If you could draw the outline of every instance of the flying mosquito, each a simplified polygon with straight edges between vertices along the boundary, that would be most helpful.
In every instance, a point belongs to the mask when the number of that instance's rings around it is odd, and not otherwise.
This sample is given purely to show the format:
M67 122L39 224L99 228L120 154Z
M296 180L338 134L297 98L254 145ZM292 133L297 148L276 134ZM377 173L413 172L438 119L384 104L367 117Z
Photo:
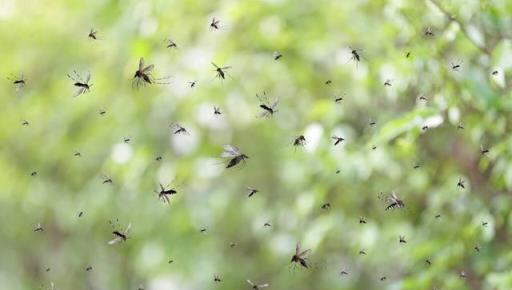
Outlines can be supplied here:
M406 238L405 240L405 236L400 235L399 238L399 243L405 243L403 244L407 243Z
M325 210L329 210L331 208L331 204L328 202L323 204L322 203L321 208Z
M326 80L325 83L325 85L330 85L332 82L332 80Z
M458 72L459 70L460 68L461 70L461 64L463 63L459 62L450 62L450 66L452 70L453 71L454 71Z
M196 86L197 82L196 80L192 81L189 81L188 83L190 87L190 88L194 88Z
M264 92L261 96L257 94L256 95L256 96L260 102L260 103L259 107L264 111L262 112L261 112L259 116L265 118L271 117L275 113L279 111L276 109L279 102L279 100L277 99L273 101L270 101L268 95L267 97L266 92Z
M361 249L358 254L361 255L367 255L366 250L365 249Z
M247 154L242 153L238 147L232 145L226 144L228 145L224 145L224 150L221 154L221 157L226 158L231 158L226 167L226 168L230 168L235 166L239 164L241 162L245 162L245 160L250 158L246 155Z
M131 138L129 137L124 137L123 140L123 142L128 144L129 142L130 144Z
M172 130L174 135L182 134L186 135L190 135L189 133L184 127L177 123L173 124L170 125L170 126Z
M340 271L339 275L342 276L350 274L346 271L344 270L343 270L341 271Z
M424 33L425 36L432 37L434 36L434 31L433 33L432 27L429 26L425 28Z
M159 191L154 190L156 191L153 192L157 193L159 199L163 201L165 203L169 203L170 205L170 196L177 194L177 190L174 188L167 189L161 184L159 184L160 188Z
M214 275L214 282L222 282L221 278L217 275Z
M338 145L340 143L345 140L344 138L336 136L334 136L330 137L334 140L334 146Z
M363 217L362 216L359 220L359 223L362 224L366 224L367 223L365 218Z
M78 215L78 219L79 218L83 216L83 211L80 211Z
M375 121L371 119L370 118L369 125L372 126L376 125L376 121Z
M44 229L40 223L39 223L34 227L33 232L43 232L44 230Z
M97 35L98 31L97 31L92 28L91 28L89 33L88 36L89 39L96 40L98 39Z
M12 74L10 75L12 76L6 78L11 81L14 86L16 91L19 91L24 88L26 84L26 80L23 73L21 73L20 76L16 76Z
M293 146L297 147L299 146L303 147L305 146L307 142L304 136L305 135L299 135L299 136L295 138L293 142Z
M457 185L458 188L465 189L465 184L464 186L465 181L463 179L459 178Z
M381 278L380 276L380 281L384 281L388 278L386 276L382 276Z
M271 223L269 222L265 222L264 225L264 227L272 227Z
M479 245L475 245L474 249L476 250L474 251L480 252L480 246Z
M89 83L90 81L91 75L89 71L83 81L82 77L75 71L73 71L73 75L67 74L68 78L72 80L74 82L73 84L77 89L77 90L74 95L74 97L84 94L89 92L92 86L93 85Z
M343 97L341 96L334 96L334 102L337 103L341 103L342 100L343 102Z
M74 153L75 158L76 157L81 157L81 153L77 151Z
M129 223L126 229L122 232L116 229L115 228L113 232L112 230L112 234L114 235L114 239L110 240L107 244L112 245L121 242L126 242L128 238L128 233L130 232L131 228L131 223ZM113 227L114 225L112 221L109 221L109 222Z
M305 250L301 252L300 245L298 242L296 245L295 252L295 253L292 257L290 263L294 263L292 264L295 265L300 264L302 267L307 268L309 267L307 263L307 260L306 256L312 251L309 249Z
M28 126L29 124L30 123L26 120L22 120L21 123L22 126Z
M430 259L426 259L425 262L426 263L430 266L432 263Z
M214 105L214 115L221 115L222 114L219 107L215 107Z
M259 190L251 187L247 187L248 195L248 197L252 197L255 194L259 192Z
M458 130L463 130L464 128L463 124L461 123L463 122L460 122L457 127Z
M397 197L396 193L393 190L388 196L386 200L389 203L385 209L386 210L405 207L405 203ZM382 199L382 192L380 195Z
M385 79L384 86L388 86L391 87L392 85L392 80L388 79L386 81Z
M88 266L87 268L86 266L86 271L88 271L88 272L93 270L93 267L92 266Z
M106 110L102 109L101 108L99 112L100 116L104 116L107 112Z
M411 56L411 52L410 51L406 53L406 58L409 58Z
M212 62L212 64L215 68L216 73L216 77L220 79L224 80L227 73L226 70L231 68L231 66L220 67L216 65L216 64Z
M251 280L247 280L248 283L251 287L251 289L256 290L260 290L260 289L268 287L269 285L268 283L262 284L254 284Z
M220 20L219 20L214 17L213 17L210 23L210 25L209 25L211 29L215 29L218 30L220 29L219 22L220 24Z
M106 184L112 184L113 182L112 178L106 175L105 175L101 178L103 178L103 182L101 183Z
M489 149L484 148L483 145L480 145L480 154L483 155L487 155L485 154L489 153Z
M168 79L170 78L168 77L158 78L159 79L154 78L151 72L154 68L154 65L152 64L145 66L144 59L142 56L139 61L139 65L132 79L132 86L140 87L143 86L154 84L169 84L166 82L161 82Z
M37 176L38 172L37 171L33 171L32 173L31 171L31 176Z
M177 44L172 40L171 39L167 39L166 41L167 43L166 48L176 48L174 49L178 48Z
M348 48L350 48L351 58L350 57L349 61L354 60L356 63L356 67L360 61L362 57L360 53L363 50L357 49L355 49L351 47Z
M499 71L498 70L494 70L494 72L493 70L491 74L494 76L495 76L499 74Z
M482 221L482 226L485 227L488 225L488 222L484 221L483 223Z
M276 61L283 57L283 56L280 52L276 51L273 53L273 57L275 61L276 59Z

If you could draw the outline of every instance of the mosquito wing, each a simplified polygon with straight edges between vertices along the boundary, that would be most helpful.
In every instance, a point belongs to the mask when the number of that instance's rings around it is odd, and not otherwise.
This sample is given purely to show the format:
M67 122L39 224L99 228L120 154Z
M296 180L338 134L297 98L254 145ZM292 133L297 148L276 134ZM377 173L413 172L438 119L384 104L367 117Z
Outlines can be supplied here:
M254 284L249 280L245 280L252 286L254 286Z
M125 235L128 235L129 231L130 232L132 224L131 226L131 224L130 222L124 232Z
M224 150L224 151L221 155L221 157L234 157L240 155L240 151L238 147L231 145L228 144L223 146Z
M273 110L277 107L279 103L279 99L277 99L272 103L271 107Z
M391 200L389 201L395 202L399 199L398 198L395 193L396 192L392 191L389 198Z
M306 250L305 250L302 252L297 255L302 258L309 254L311 251L312 250L308 249Z
M86 78L85 79L85 83L88 84L91 78L90 70L87 74Z
M269 286L269 284L267 283L263 284L257 286L260 288L265 288Z
M141 71L146 73L152 71L154 69L154 65L152 64L148 66L143 69L143 70Z
M300 243L297 243L296 245L295 254L298 255L300 250Z
M144 59L142 56L139 61L139 71L142 71L144 67Z
M117 237L113 239L108 242L109 245L113 245L121 241L122 239L122 238L115 236Z
M84 93L84 92L86 88L84 87L80 87L75 93L73 96L74 97L76 97Z

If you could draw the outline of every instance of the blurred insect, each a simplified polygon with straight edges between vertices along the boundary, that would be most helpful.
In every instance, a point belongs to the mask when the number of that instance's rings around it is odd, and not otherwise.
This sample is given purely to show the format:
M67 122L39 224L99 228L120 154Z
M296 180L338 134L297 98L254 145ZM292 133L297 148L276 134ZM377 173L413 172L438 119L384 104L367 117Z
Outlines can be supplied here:
M33 171L32 173L31 171L31 176L37 176L38 174L38 172L37 171Z
M321 208L325 210L327 210L331 208L331 204L329 203L325 203L321 205Z
M152 74L152 70L154 69L154 65L153 64L146 66L145 67L144 59L142 56L139 60L139 65L132 79L132 86L140 87L143 86L154 84L167 84L169 83L164 81L169 79L169 77L158 78L154 78Z
M26 80L23 73L21 73L19 77L18 77L13 74L9 77L6 78L11 81L14 86L16 91L19 91L24 88L26 84Z
M271 223L269 222L265 222L264 225L264 227L272 227Z
M274 113L279 112L276 110L279 100L270 101L265 91L261 96L257 94L256 95L256 96L260 102L260 103L259 107L264 111L262 112L261 112L259 116L262 117L267 118L273 116Z
M190 87L190 88L194 88L196 86L197 82L196 80L192 81L189 81L188 83Z
M83 211L80 211L78 215L78 219L79 218L83 216Z
M251 289L256 290L260 290L260 289L268 287L269 285L268 283L262 284L254 284L251 280L247 280L248 283L251 287Z
M378 149L377 148L377 147L378 146L372 145L371 149L374 150Z
M357 49L355 49L351 47L348 48L350 48L351 58L350 57L349 61L353 60L356 61L356 67L360 61L362 57L360 53L363 50Z
M86 266L86 271L88 271L88 272L94 269L93 268L92 266L88 266L87 268Z
M219 107L215 107L214 105L214 115L221 115L222 114Z
M406 54L406 58L409 58L411 56L411 52L407 52Z
M380 281L384 281L388 278L386 276L382 276L381 278L380 276Z
M44 229L40 223L36 223L38 224L34 227L33 232L43 232L44 230Z
M97 31L92 28L91 28L89 33L88 36L89 39L96 40L98 39L97 35L98 31Z
M171 39L167 39L166 43L167 42L166 48L176 48L174 49L178 48L176 43L172 40Z
M480 154L483 155L487 155L485 154L489 153L489 149L485 149L482 144L481 146L480 144Z
M434 36L434 33L431 27L429 26L425 28L424 33L425 36L432 37Z
M293 146L297 147L299 146L303 147L305 146L307 142L305 137L303 136L305 135L299 135L299 136L295 138L293 142Z
M474 249L476 250L474 251L480 252L480 248L479 245L475 245Z
M203 227L203 228L200 229L200 233L205 234L207 231L207 229Z
M419 98L420 101L425 101L426 103L427 99L424 95L423 96L422 94Z
M437 219L441 218L441 214L438 214L434 217Z
M212 62L212 64L215 68L216 73L216 77L222 80L224 80L227 73L226 70L231 68L231 66L227 66L221 67L217 66L216 64Z
M122 232L119 230L115 228L118 227L118 224L114 225L115 224L111 221L108 222L114 227L114 231L113 229L112 233L114 235L114 239L110 240L107 244L112 245L121 242L126 242L128 238L128 235L131 229L131 223L129 223L126 229ZM117 219L116 222L117 224Z
M74 153L75 158L76 157L81 157L81 153L77 151Z
M210 29L214 29L219 30L220 26L219 27L220 20L219 20L214 17L213 18L210 23Z
M399 199L394 191L392 191L387 197L385 200L389 203L385 209L386 210L405 207L405 205L403 201ZM384 194L380 193L380 198L383 199L383 195Z
M415 164L413 168L414 169L418 169L422 166L419 164Z
M175 260L171 259L168 261L168 264L172 264L174 261Z
M376 121L375 121L371 119L370 118L369 125L372 126L376 125Z
M105 184L107 183L112 184L113 182L112 178L106 175L105 175L101 178L103 178L103 182L101 183Z
M459 123L457 127L458 130L461 130L462 129L463 131L464 127L462 123Z
M159 187L160 185L160 190L158 191L155 190L154 192L157 193L159 199L163 201L165 203L169 203L170 205L170 196L177 194L177 190L173 188L167 189L165 189L163 185L160 182Z
M280 52L276 51L273 53L273 57L275 61L276 59L276 61L283 57L283 56Z
M239 244L235 242L230 242L230 247L233 248L237 246Z
M392 82L391 84L392 80L388 80L390 79L386 80L384 83L384 86L390 86L388 87L392 86Z
M341 271L340 271L339 275L342 276L350 274L346 271L344 270L343 270Z
M174 135L182 134L186 135L190 135L189 133L184 127L177 123L173 123L175 124L171 124L170 126L172 130Z
M221 154L221 157L226 158L231 158L226 167L226 168L230 168L235 166L239 164L240 162L244 162L245 164L245 160L250 158L246 155L247 154L242 153L238 147L232 145L226 144L228 145L224 145L224 150Z
M302 251L301 251L299 242L298 244L297 242L295 250L295 254L292 257L290 263L292 263L292 265L296 265L299 264L303 267L308 269L307 258L306 256L312 251L309 249Z
M424 125L421 129L424 131L428 130L429 127L425 125L425 127Z
M494 76L498 75L499 71L498 70L494 70L494 72L493 70L491 74Z
M77 87L77 89L74 95L74 97L84 94L89 92L93 84L89 84L91 76L90 72L88 72L85 78L85 80L82 80L82 77L75 71L73 71L73 75L67 74L68 78L72 80L74 82L73 86Z
M365 218L364 217L360 217L359 222L361 224L366 224L367 223Z
M106 110L102 109L99 111L99 113L102 117L103 116L107 113Z
M154 159L157 161L161 161L162 160L162 156L158 156Z
M461 67L462 62L450 62L450 64L452 71L456 71L458 72Z
M335 173L338 174L341 172L340 168L339 170L338 168Z
M340 143L345 140L344 138L336 136L334 136L330 137L334 140L335 140L334 145L335 146L339 144Z
M465 189L465 184L464 186L465 181L463 179L459 178L457 185L458 188Z
M29 122L25 120L22 120L21 123L22 126L28 126L29 124Z
M334 102L337 103L341 103L342 100L343 102L343 97L341 96L334 96Z
M214 275L214 282L221 282L222 281L220 277L218 275Z
M430 266L432 263L430 259L426 259L425 262Z
M484 222L486 221L482 222L482 226L485 227L488 225L488 222Z
M362 249L359 251L359 255L367 255L366 251L364 250L366 249Z
M461 278L465 279L467 276L465 271L461 271L459 275Z
M325 80L325 85L330 85L332 82L332 80L327 80L326 82Z
M259 190L251 187L247 187L248 195L248 197L251 197L258 192L259 192Z
M405 240L405 236L400 235L399 238L399 243L405 243L403 244L407 243L406 238Z
M131 142L131 138L129 137L124 137L123 140L123 142L128 144L129 143Z

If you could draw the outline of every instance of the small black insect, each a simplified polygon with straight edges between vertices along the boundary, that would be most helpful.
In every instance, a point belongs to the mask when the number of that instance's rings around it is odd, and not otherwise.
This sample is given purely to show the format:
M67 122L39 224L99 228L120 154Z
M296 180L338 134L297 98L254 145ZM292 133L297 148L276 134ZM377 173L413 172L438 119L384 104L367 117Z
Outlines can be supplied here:
M479 245L475 245L474 249L476 250L474 251L480 252L480 248Z
M146 66L145 65L143 56L139 59L139 63L138 68L134 74L134 75L132 79L132 86L140 87L143 86L154 84L167 84L169 83L164 81L169 79L169 77L158 78L154 78L152 74L152 70L154 69L154 65L153 64Z
M338 145L340 143L345 140L344 138L336 136L332 136L332 138L334 141L334 146Z
M189 133L184 127L177 123L173 124L170 125L170 126L174 135L182 134L186 135L190 135Z
M330 85L332 82L332 80L327 80L326 82L325 80L325 85Z
M102 108L99 112L100 115L103 116L107 113L107 111L103 109Z
M92 266L87 266L86 268L86 272L87 270L88 272L94 269L93 268Z
M482 222L482 226L486 227L488 224L488 222Z
M172 264L174 261L175 260L171 259L168 261L168 264Z
M382 276L380 279L380 281L384 281L388 278L386 276Z
M384 83L384 86L390 86L388 87L392 86L392 82L391 84L392 80L388 80L390 79L386 80Z
M371 149L374 150L378 149L377 148L377 146L373 145Z
M465 184L464 186L465 181L463 179L459 178L457 185L458 188L465 189Z
M131 138L129 137L124 137L123 140L123 142L128 144L129 143L131 142Z
M194 88L196 86L197 82L196 80L192 81L189 81L188 83L190 87L190 88Z
M430 266L432 263L430 259L426 259L425 262Z
M108 222L114 227L114 231L113 229L112 233L114 235L114 239L110 240L107 244L112 245L121 242L126 242L128 238L128 233L130 232L131 228L131 223L128 224L127 228L123 231L122 232L119 230L115 228L118 227L117 220L116 221L116 225L111 221Z
M167 39L167 43L166 48L178 48L177 44L172 40L171 39Z
M457 71L458 73L459 69L461 69L461 63L459 62L450 62L450 64L452 71Z
M73 86L77 87L77 91L75 92L74 97L84 94L89 92L92 86L93 85L88 82L90 82L91 76L90 72L88 72L84 80L82 80L82 77L75 71L73 71L73 75L68 74L67 76L74 82Z
M98 39L97 35L98 31L97 31L92 28L91 28L89 33L88 36L89 39L96 40Z
M341 271L340 271L339 275L341 276L350 274L346 271L344 270L343 270Z
M203 227L203 228L200 229L200 233L205 234L206 234L207 230L207 229Z
M230 245L228 245L232 248L236 247L238 244L239 243L234 242L230 242Z
M214 17L213 16L212 22L211 20L209 27L210 25L210 29L215 29L217 30L221 27L219 25L220 21L221 20L219 20Z
M107 184L112 184L113 182L112 178L108 176L104 175L102 178L103 178L103 182L102 183L104 184L109 183Z
M83 211L80 211L78 215L78 219L79 218L83 216Z
M331 208L331 204L329 203L326 203L322 204L321 208L325 210L327 210Z
M351 58L350 57L349 61L352 60L356 61L356 65L360 62L361 58L362 58L360 53L362 50L351 48L353 47L348 47L350 48Z
M222 114L219 107L214 107L214 115L221 115Z
M485 154L489 153L489 149L484 148L483 145L480 145L480 154L483 155L487 155Z
M228 145L224 145L224 150L221 154L221 157L226 158L231 158L226 167L226 168L230 168L235 166L241 162L245 162L245 160L250 158L246 155L247 154L242 153L238 147L232 145L226 144Z
M31 171L31 176L37 176L38 174L38 172L37 171L33 171L32 173Z
M367 255L366 251L364 250L366 249L361 249L358 254L361 255Z
M49 267L45 269L46 272L50 272L51 271L51 267L50 269Z
M457 127L458 130L463 130L464 128L463 124L461 123L459 123Z
M22 126L28 126L29 124L29 122L25 120L22 120L21 123Z
M251 289L256 290L260 290L260 289L268 287L269 285L268 283L262 284L254 284L254 283L250 281L252 280L247 280L248 284L250 285Z
M297 147L299 146L303 147L305 146L307 142L305 136L303 135L299 135L299 136L295 138L293 142L293 146Z
M426 27L424 31L424 35L429 37L433 37L434 35L434 33L431 27L429 26L430 27Z
M406 58L409 58L411 56L411 52L407 52L406 54Z
M292 257L290 263L294 263L294 265L299 264L303 267L306 268L308 268L307 260L306 256L312 251L309 249L302 251L301 251L299 242L298 244L297 242L295 250L295 254Z
M159 191L154 190L156 191L153 192L157 193L159 199L163 201L165 203L169 203L170 205L170 196L177 194L177 190L173 188L169 189L165 189L163 185L161 184L159 184L160 188Z
M278 99L271 101L270 100L268 96L267 97L266 92L265 92L261 95L256 94L256 96L260 102L260 103L259 107L264 111L260 113L259 117L263 117L265 118L272 117L274 113L278 112L277 108L279 101Z
M226 70L231 68L231 66L227 66L221 67L217 66L216 64L212 62L212 64L215 68L216 73L216 77L222 80L224 80L227 73L226 74Z
M392 191L387 197L386 199L389 204L388 205L385 209L386 210L405 207L405 203L400 199L398 197L394 191ZM380 195L382 199L382 192Z
M271 223L269 222L265 222L264 225L264 227L272 227Z
M426 125L421 128L424 132L425 131L429 129L430 128Z
M436 214L435 218L437 219L441 218L441 214Z
M251 187L247 187L248 195L248 197L252 197L255 194L259 192L259 190Z
M16 75L11 74L11 76L7 78L7 79L11 81L14 86L16 91L19 91L24 88L26 84L26 80L23 73L21 73L19 77L15 76Z
M424 95L423 96L422 94L419 98L420 101L425 101L426 103L427 99Z
M343 97L334 96L334 99L335 103L341 103L342 100L343 102Z
M499 74L499 71L498 70L494 70L494 72L493 70L491 74L494 76L495 76Z
M360 217L359 222L361 224L366 224L367 223L365 218L364 217Z
M158 156L154 159L157 161L161 161L162 160L162 156Z
M280 52L276 51L273 53L273 57L275 61L276 59L276 61L283 57L283 56Z
M369 125L372 126L376 125L376 121L375 121L371 119L370 118Z
M40 223L39 223L34 227L33 232L43 232L44 230L44 229Z
M214 282L221 282L222 281L220 277L218 275L214 275Z
M416 164L415 164L413 168L414 169L419 169L421 166L422 165Z
M407 243L406 238L405 240L405 236L400 235L399 238L399 243L405 243L403 244Z
M74 153L75 158L76 157L81 157L81 153L77 151Z

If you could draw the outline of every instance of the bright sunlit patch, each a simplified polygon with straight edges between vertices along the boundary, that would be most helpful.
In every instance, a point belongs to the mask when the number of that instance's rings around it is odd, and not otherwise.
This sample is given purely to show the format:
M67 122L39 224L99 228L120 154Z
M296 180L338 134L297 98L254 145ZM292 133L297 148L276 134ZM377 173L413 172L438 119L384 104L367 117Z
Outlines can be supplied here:
M114 146L112 150L112 158L116 163L123 164L129 161L133 154L133 151L130 145L125 143L119 143L115 145Z
M311 153L315 151L319 144L321 138L323 134L323 128L320 124L316 123L314 123L307 126L304 134L307 142L305 148L306 152Z
M16 1L14 0L1 0L0 3L0 19L5 19L10 17L15 12L16 6Z

